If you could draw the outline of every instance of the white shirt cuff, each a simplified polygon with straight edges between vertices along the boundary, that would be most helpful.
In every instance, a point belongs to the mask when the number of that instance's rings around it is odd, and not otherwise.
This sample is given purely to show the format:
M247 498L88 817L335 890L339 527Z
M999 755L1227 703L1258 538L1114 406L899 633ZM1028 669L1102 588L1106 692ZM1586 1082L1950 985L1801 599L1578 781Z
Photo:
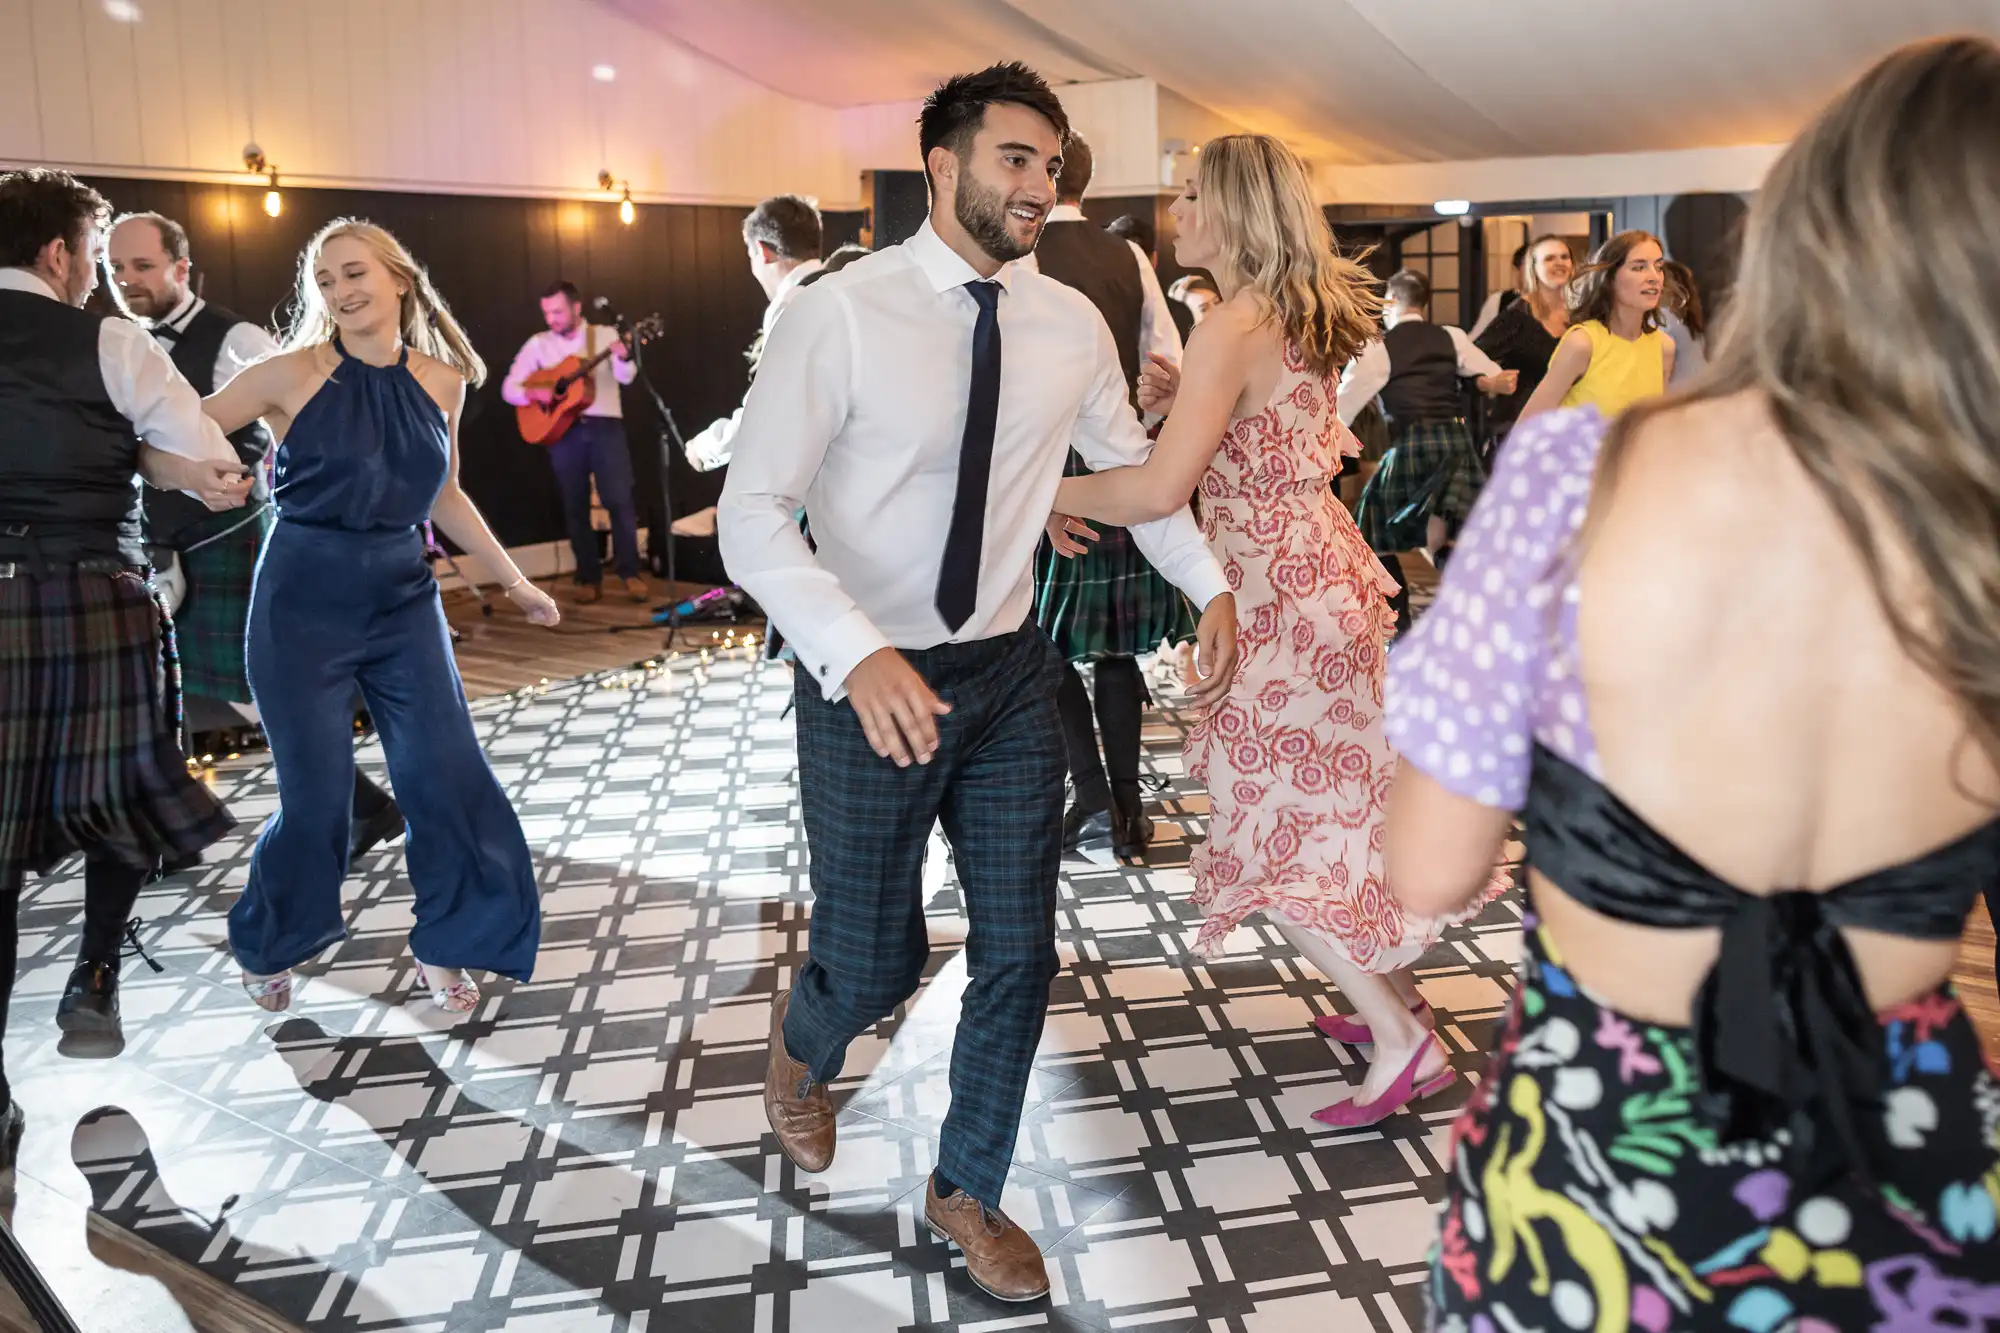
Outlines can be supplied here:
M793 641L801 662L810 672L824 699L836 703L846 697L845 680L860 663L882 649L894 646L861 610L855 609L815 634L811 650Z

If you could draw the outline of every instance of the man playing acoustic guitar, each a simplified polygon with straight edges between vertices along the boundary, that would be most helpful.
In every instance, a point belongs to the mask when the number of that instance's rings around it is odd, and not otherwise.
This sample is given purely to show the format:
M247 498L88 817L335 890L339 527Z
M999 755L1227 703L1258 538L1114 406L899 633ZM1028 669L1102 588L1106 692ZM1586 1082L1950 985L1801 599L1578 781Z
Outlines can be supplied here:
M635 603L648 600L651 590L639 573L632 463L623 427L620 386L632 383L637 371L628 347L614 332L586 323L578 288L568 281L557 281L539 301L547 329L527 339L503 382L502 397L515 407L550 404L554 396L549 384L530 385L529 379L574 357L587 362L609 348L612 354L590 372L595 395L580 417L548 441L551 462L562 498L567 534L575 556L579 602L596 602L602 596L602 568L591 520L591 488L594 475L598 497L611 519L615 568L625 591Z

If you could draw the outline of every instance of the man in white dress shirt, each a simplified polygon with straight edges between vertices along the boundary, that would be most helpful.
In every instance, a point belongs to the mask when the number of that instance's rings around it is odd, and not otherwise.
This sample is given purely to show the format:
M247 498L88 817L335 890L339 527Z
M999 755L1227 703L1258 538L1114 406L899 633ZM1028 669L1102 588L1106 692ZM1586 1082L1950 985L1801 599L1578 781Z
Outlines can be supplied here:
M840 1074L849 1042L895 1011L920 985L927 955L921 868L931 827L942 821L964 898L969 983L950 1071L952 1098L925 1204L928 1225L964 1250L969 1277L992 1296L1026 1302L1049 1290L1038 1247L998 1210L1058 956L1053 942L1066 758L1055 698L1062 662L1030 618L1032 564L1071 445L1095 468L1139 463L1149 451L1108 326L1084 295L1008 263L1031 252L1052 205L1068 120L1041 77L1015 63L946 81L925 104L919 134L932 194L930 220L910 241L859 260L801 293L773 328L746 407L718 517L724 562L795 648L799 770L815 900L809 953L790 992L775 1003L764 1101L780 1147L802 1171L825 1170L837 1146L828 1084ZM1224 680L1234 664L1234 605L1221 570L1186 513L1132 530L1152 563L1202 607L1204 663ZM811 547L793 519L802 504L811 518Z
M808 278L822 269L823 228L819 210L811 200L793 194L764 199L745 219L742 230L752 274L767 297L767 306L750 357L753 368L774 323ZM743 417L741 406L727 418L720 418L686 442L690 463L699 471L711 471L728 465Z
M548 389L530 389L525 381L536 372L558 366L573 355L586 361L609 348L613 353L593 369L594 397L589 407L548 450L561 497L567 534L576 564L577 600L592 604L602 597L602 564L592 520L592 484L610 519L615 570L630 601L645 602L651 591L639 571L633 465L623 423L620 388L634 381L638 368L624 339L585 320L579 288L564 279L547 288L539 304L547 328L525 341L502 384L502 399L515 407L551 401Z

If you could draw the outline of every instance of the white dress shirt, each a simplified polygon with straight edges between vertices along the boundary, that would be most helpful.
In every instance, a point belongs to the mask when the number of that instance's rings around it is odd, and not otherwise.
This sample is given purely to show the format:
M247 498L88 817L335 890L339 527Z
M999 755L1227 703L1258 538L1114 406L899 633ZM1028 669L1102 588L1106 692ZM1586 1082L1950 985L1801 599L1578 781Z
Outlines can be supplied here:
M699 471L712 471L727 465L733 455L734 443L743 419L743 409L741 405L728 417L719 419L687 441L686 451L692 466ZM802 261L781 279L767 305L762 320L759 337L766 341L778 317L801 288L806 278L822 270L824 265L820 259Z
M587 359L610 346L617 333L586 322L567 338L545 329L529 338L518 353L502 385L502 399L517 407L530 404L524 381L535 372L556 366L573 355ZM613 355L600 362L592 372L596 395L583 416L622 419L622 405L618 387L632 383L638 371L635 361Z
M1135 415L1109 329L1087 297L1040 274L1008 266L998 274L1002 373L974 616L953 635L934 606L954 500L968 402L977 302L963 286L980 275L926 224L910 240L857 261L801 293L773 329L749 395L718 517L722 555L731 576L765 607L827 699L838 700L854 667L881 648L916 649L1013 633L1030 617L1033 562L1071 446L1096 469L1142 463L1151 447ZM1169 518L1131 528L1138 546L1158 571L1203 607L1229 586L1186 509ZM809 547L793 516L804 505L816 548Z
M1143 249L1128 238L1127 242L1137 261L1143 292L1139 345L1141 367L1145 364L1149 353L1158 354L1178 367L1182 354L1182 343L1164 292L1159 283L1156 270ZM1050 223L1088 220L1079 205L1058 203L1045 219ZM1013 263L1016 268L1039 273L1038 259L1032 253Z
M1392 371L1391 358L1384 342L1378 339L1369 343L1344 370L1339 387L1338 414L1343 425L1350 426L1361 411L1390 382ZM1456 352L1458 372L1462 378L1503 374L1503 368L1476 345L1465 331L1454 325L1445 325ZM1413 313L1401 317L1401 322L1421 322L1424 316Z
M219 392L249 365L279 352L280 348L276 338L263 327L241 320L227 331L217 356L213 373L213 392ZM171 351L190 323L206 306L206 301L190 290L167 318L141 325L149 328L157 340Z
M99 325L98 346L100 372L112 407L131 422L135 434L149 446L179 456L240 467L240 459L215 422L203 413L201 399L151 333L125 318L105 318ZM31 293L59 301L58 294L40 276L22 267L0 268L0 289Z

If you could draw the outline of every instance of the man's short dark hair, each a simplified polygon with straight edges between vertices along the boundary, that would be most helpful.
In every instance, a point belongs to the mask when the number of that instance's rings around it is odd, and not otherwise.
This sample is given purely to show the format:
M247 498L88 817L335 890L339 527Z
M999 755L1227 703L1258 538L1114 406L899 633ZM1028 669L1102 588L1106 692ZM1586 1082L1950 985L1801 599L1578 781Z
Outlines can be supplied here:
M180 223L157 212L146 211L121 215L112 224L113 230L127 222L142 221L151 224L157 231L162 247L171 262L177 262L189 259L191 253L187 232Z
M42 250L55 240L66 240L73 249L80 248L85 230L90 226L103 227L111 214L111 206L105 198L64 170L44 168L32 168L0 174L0 267L34 267Z
M1132 214L1124 214L1107 224L1106 231L1113 235L1136 244L1150 257L1155 253L1157 242L1156 232L1151 222Z
M1093 153L1081 135L1071 133L1064 147L1062 167L1056 181L1056 194L1059 202L1072 203L1080 201L1090 184L1094 167Z
M994 65L976 73L957 75L944 82L925 100L919 117L920 149L928 177L930 150L943 145L962 161L984 122L987 107L997 102L1020 105L1045 117L1057 131L1059 146L1066 148L1070 137L1070 125L1059 99L1043 77L1017 60Z
M822 253L823 235L821 215L814 202L802 196L787 194L765 199L746 216L743 223L743 234L747 243L768 245L777 257L789 260L817 259Z
M1391 276L1386 282L1386 292L1390 303L1412 310L1423 310L1430 304L1432 289L1429 279L1423 273L1410 269L1403 269Z
M580 289L572 282L565 279L559 279L548 286L540 298L544 300L558 296L566 297L572 304L581 304Z

